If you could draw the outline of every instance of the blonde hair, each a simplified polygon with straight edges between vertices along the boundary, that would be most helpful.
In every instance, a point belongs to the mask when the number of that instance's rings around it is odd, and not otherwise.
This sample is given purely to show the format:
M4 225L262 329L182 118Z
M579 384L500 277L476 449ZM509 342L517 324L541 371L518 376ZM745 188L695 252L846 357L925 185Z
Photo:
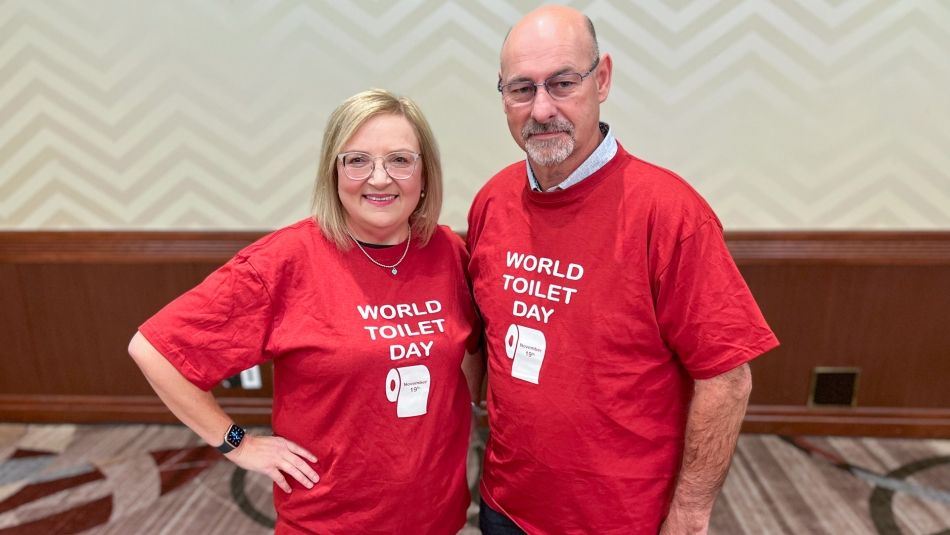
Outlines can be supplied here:
M348 141L365 122L378 115L391 114L405 117L412 126L419 144L422 164L422 190L424 194L409 219L413 238L423 245L427 243L437 228L442 202L442 174L439 150L430 126L418 106L408 97L400 97L381 89L372 89L351 96L332 112L325 128L312 200L313 215L326 237L332 241L342 250L348 250L353 244L347 233L343 207L338 192L337 156Z

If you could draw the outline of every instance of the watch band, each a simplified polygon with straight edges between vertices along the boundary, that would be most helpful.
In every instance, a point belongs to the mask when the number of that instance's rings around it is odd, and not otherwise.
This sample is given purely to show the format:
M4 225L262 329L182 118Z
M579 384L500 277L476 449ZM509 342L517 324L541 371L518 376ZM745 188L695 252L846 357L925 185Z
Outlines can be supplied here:
M232 424L225 434L223 442L221 445L217 446L218 451L224 454L228 453L238 447L239 447L246 433L244 429L236 424Z

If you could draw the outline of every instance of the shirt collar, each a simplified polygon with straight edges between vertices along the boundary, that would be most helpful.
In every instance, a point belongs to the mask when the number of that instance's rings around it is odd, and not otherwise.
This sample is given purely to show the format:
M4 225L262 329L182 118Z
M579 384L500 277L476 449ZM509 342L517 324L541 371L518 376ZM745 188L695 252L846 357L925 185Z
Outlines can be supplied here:
M590 156L562 182L548 191L567 188L578 183L588 177L608 163L617 153L617 142L608 124L600 122L599 127L604 139ZM530 162L525 159L529 184L533 191L543 191L532 170Z

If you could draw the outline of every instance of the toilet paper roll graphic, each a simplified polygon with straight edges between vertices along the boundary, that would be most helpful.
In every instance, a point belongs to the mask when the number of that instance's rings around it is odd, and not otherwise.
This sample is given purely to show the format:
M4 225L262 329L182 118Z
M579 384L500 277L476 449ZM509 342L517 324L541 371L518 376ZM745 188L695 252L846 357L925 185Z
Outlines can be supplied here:
M397 416L401 418L423 415L427 413L427 402L430 385L430 373L425 365L416 365L399 368L394 368L389 371L386 381L386 392L388 401L396 403Z
M505 338L506 353L509 358L513 358L512 376L535 384L539 383L539 376L546 349L546 341L543 332L527 327L511 324Z

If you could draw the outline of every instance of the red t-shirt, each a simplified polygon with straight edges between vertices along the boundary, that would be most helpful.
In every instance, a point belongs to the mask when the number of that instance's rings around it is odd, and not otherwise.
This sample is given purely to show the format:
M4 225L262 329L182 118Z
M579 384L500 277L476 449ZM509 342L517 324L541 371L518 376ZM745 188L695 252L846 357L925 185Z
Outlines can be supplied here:
M274 362L273 431L315 453L320 480L310 491L288 476L294 491L288 495L275 487L278 533L456 533L463 525L470 498L464 474L470 426L470 399L460 365L464 353L477 339L475 313L463 267L468 258L461 240L446 227L440 227L425 248L413 243L396 276L370 262L356 246L343 253L325 239L313 219L306 219L267 236L243 250L195 288L173 301L139 328L141 333L189 380L206 391L225 378L266 360ZM404 250L404 244L368 251L381 263L394 264Z
M469 215L470 276L488 338L490 435L481 486L484 500L530 533L655 533L666 513L681 460L686 415L694 379L710 378L733 368L778 345L725 247L719 221L701 197L676 175L630 156L622 147L610 162L580 183L560 192L540 193L528 189L524 161L505 168L478 193Z

